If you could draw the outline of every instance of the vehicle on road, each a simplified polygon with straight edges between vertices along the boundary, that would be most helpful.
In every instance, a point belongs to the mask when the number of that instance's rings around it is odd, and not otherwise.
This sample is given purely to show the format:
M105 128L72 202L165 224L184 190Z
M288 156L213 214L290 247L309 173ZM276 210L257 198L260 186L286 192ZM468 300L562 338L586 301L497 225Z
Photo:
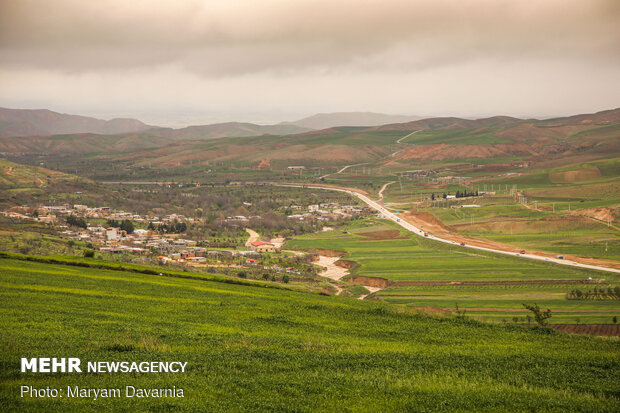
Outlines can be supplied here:
M463 242L460 243L461 246L465 246L465 243Z
M564 259L564 256L560 255L556 257L558 258L556 259Z
M424 237L428 237L428 233L426 232L424 232Z

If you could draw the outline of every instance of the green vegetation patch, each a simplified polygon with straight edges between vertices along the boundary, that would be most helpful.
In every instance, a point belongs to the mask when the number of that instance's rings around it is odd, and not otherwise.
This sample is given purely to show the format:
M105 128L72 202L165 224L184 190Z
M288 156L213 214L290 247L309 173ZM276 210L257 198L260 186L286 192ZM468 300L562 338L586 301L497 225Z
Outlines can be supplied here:
M399 313L382 304L313 294L107 270L0 259L0 318L2 351L0 355L0 408L4 411L108 411L112 409L139 411L333 411L338 410L371 411L469 411L536 410L615 411L618 405L619 359L620 347L617 341L565 335L544 329L492 326L474 322ZM64 374L38 375L18 373L20 356L63 355L88 360L130 361L173 360L188 362L187 374ZM141 388L182 387L185 398L32 399L19 397L19 386L25 384L42 387L124 388L128 384Z

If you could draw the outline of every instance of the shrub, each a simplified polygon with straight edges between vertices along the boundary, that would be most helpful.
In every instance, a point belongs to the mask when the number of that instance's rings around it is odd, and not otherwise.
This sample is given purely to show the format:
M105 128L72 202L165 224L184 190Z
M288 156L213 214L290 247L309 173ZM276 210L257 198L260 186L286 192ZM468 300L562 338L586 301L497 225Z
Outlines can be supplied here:
M547 319L551 318L551 311L552 310L548 309L544 312L540 310L539 306L535 303L536 304L532 305L523 304L524 307L532 312L533 312L535 321L536 321L539 326L545 326L547 323Z
M84 257L87 258L94 258L95 252L94 250L85 250L83 253Z

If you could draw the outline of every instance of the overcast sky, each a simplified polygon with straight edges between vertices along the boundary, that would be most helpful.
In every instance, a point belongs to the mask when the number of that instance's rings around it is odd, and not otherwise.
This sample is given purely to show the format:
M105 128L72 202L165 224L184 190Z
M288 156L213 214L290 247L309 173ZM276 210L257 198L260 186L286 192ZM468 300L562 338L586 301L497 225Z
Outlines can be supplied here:
M181 0L0 0L0 106L18 108L48 108L56 111L109 118L118 116L135 117L150 123L173 126L231 120L270 122L295 119L318 112L349 111L370 111L395 114L480 116L493 115L542 116L591 112L620 106L620 0Z

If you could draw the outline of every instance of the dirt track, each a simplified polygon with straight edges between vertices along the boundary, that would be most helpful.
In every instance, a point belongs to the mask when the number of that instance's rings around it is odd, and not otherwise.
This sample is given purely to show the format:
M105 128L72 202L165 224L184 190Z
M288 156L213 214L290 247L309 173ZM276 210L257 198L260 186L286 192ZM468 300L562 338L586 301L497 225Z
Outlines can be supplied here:
M249 237L245 244L247 247L251 246L251 243L258 240L260 237L260 235L256 232L248 228L245 229L249 236Z

